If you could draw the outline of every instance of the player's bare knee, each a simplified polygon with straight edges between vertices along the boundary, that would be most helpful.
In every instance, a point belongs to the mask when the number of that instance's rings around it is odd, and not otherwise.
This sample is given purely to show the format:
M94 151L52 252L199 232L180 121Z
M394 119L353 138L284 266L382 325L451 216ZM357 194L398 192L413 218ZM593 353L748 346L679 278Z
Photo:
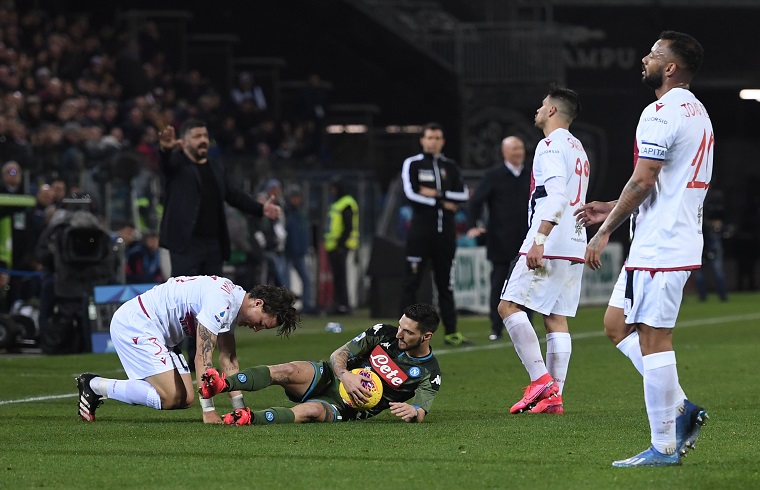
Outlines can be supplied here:
M501 300L499 304L497 309L499 314L502 319L504 319L513 314L521 311L519 307L515 304L509 301Z
M604 328L606 336L616 345L618 344L632 333L635 329L634 325L625 324L625 317L623 312L621 309L609 307L606 312L604 319Z
M332 417L332 409L330 405L322 402L313 401L304 403L295 407L293 411L295 412L297 421L302 423L315 422L332 421L332 418L330 420L326 420L326 415L329 407L330 416Z

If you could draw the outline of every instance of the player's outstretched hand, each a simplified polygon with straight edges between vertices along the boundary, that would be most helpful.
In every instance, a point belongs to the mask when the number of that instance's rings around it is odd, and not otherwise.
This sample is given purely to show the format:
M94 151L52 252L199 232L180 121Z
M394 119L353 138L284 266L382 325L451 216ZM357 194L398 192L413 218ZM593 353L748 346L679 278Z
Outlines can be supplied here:
M616 201L606 202L595 201L581 206L573 212L576 217L576 220L586 227L603 222L614 207Z

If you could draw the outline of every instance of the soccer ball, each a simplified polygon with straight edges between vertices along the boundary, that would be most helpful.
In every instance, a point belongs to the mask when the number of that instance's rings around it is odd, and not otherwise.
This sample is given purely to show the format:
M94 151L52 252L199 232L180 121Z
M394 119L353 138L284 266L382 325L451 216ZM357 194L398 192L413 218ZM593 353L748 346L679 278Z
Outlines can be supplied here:
M352 402L350 397L347 393L342 382L340 383L339 388L340 395L346 405L360 411L371 409L378 404L381 399L383 391L383 386L379 376L369 368L356 368L350 372L357 374L366 379L362 381L363 387L372 392L365 404L359 405Z

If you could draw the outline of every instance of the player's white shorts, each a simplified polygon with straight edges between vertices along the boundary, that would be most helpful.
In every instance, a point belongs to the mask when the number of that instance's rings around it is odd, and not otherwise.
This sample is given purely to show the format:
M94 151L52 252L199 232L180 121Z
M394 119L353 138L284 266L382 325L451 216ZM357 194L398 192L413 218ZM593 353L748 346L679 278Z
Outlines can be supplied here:
M186 374L190 372L186 361L183 355L174 353L172 347L166 345L164 337L158 325L148 318L137 301L128 301L114 313L110 326L110 331L112 342L129 379L144 379L150 376L176 369L181 374Z
M582 263L559 259L543 259L544 268L531 270L527 266L525 255L521 255L518 259L512 272L502 290L501 299L513 302L545 315L554 314L571 317L575 316L579 302L581 290L581 281L584 267Z
M656 272L653 276L650 271L637 270L627 271L623 267L614 288L608 304L613 307L623 309L627 324L642 323L646 325L658 328L674 328L677 319L683 295L683 290L687 280L690 275L690 271L676 271ZM631 282L628 279L628 273L632 274ZM629 291L626 295L627 286Z

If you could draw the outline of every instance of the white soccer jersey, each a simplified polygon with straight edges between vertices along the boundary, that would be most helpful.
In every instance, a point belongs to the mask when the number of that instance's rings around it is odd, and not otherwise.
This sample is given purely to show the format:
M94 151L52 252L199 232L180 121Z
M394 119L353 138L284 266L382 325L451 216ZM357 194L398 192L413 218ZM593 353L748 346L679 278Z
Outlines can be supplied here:
M576 222L573 211L585 203L590 170L590 166L587 155L580 141L567 130L559 128L538 143L535 153L531 178L531 194L528 212L529 230L520 250L521 255L528 253L542 220L556 222L557 215L561 214L558 224L553 228L544 245L544 257L554 259L564 259L583 262L586 245L586 233L584 228ZM560 188L564 188L563 202L566 206L554 209L546 193L545 185L548 180L553 178L559 179Z
M703 243L702 231L703 203L710 183L713 165L714 134L709 116L704 105L687 89L676 88L670 90L661 98L643 110L636 132L636 158L646 158L664 162L653 192L638 209L638 214L632 227L633 239L626 265L627 269L664 270L679 270L700 268Z
M155 287L130 301L137 301L145 314L160 328L167 346L172 347L179 344L185 336L195 336L196 322L201 324L215 334L231 331L246 293L241 287L234 284L228 279L216 276L180 276L171 278L165 283Z

